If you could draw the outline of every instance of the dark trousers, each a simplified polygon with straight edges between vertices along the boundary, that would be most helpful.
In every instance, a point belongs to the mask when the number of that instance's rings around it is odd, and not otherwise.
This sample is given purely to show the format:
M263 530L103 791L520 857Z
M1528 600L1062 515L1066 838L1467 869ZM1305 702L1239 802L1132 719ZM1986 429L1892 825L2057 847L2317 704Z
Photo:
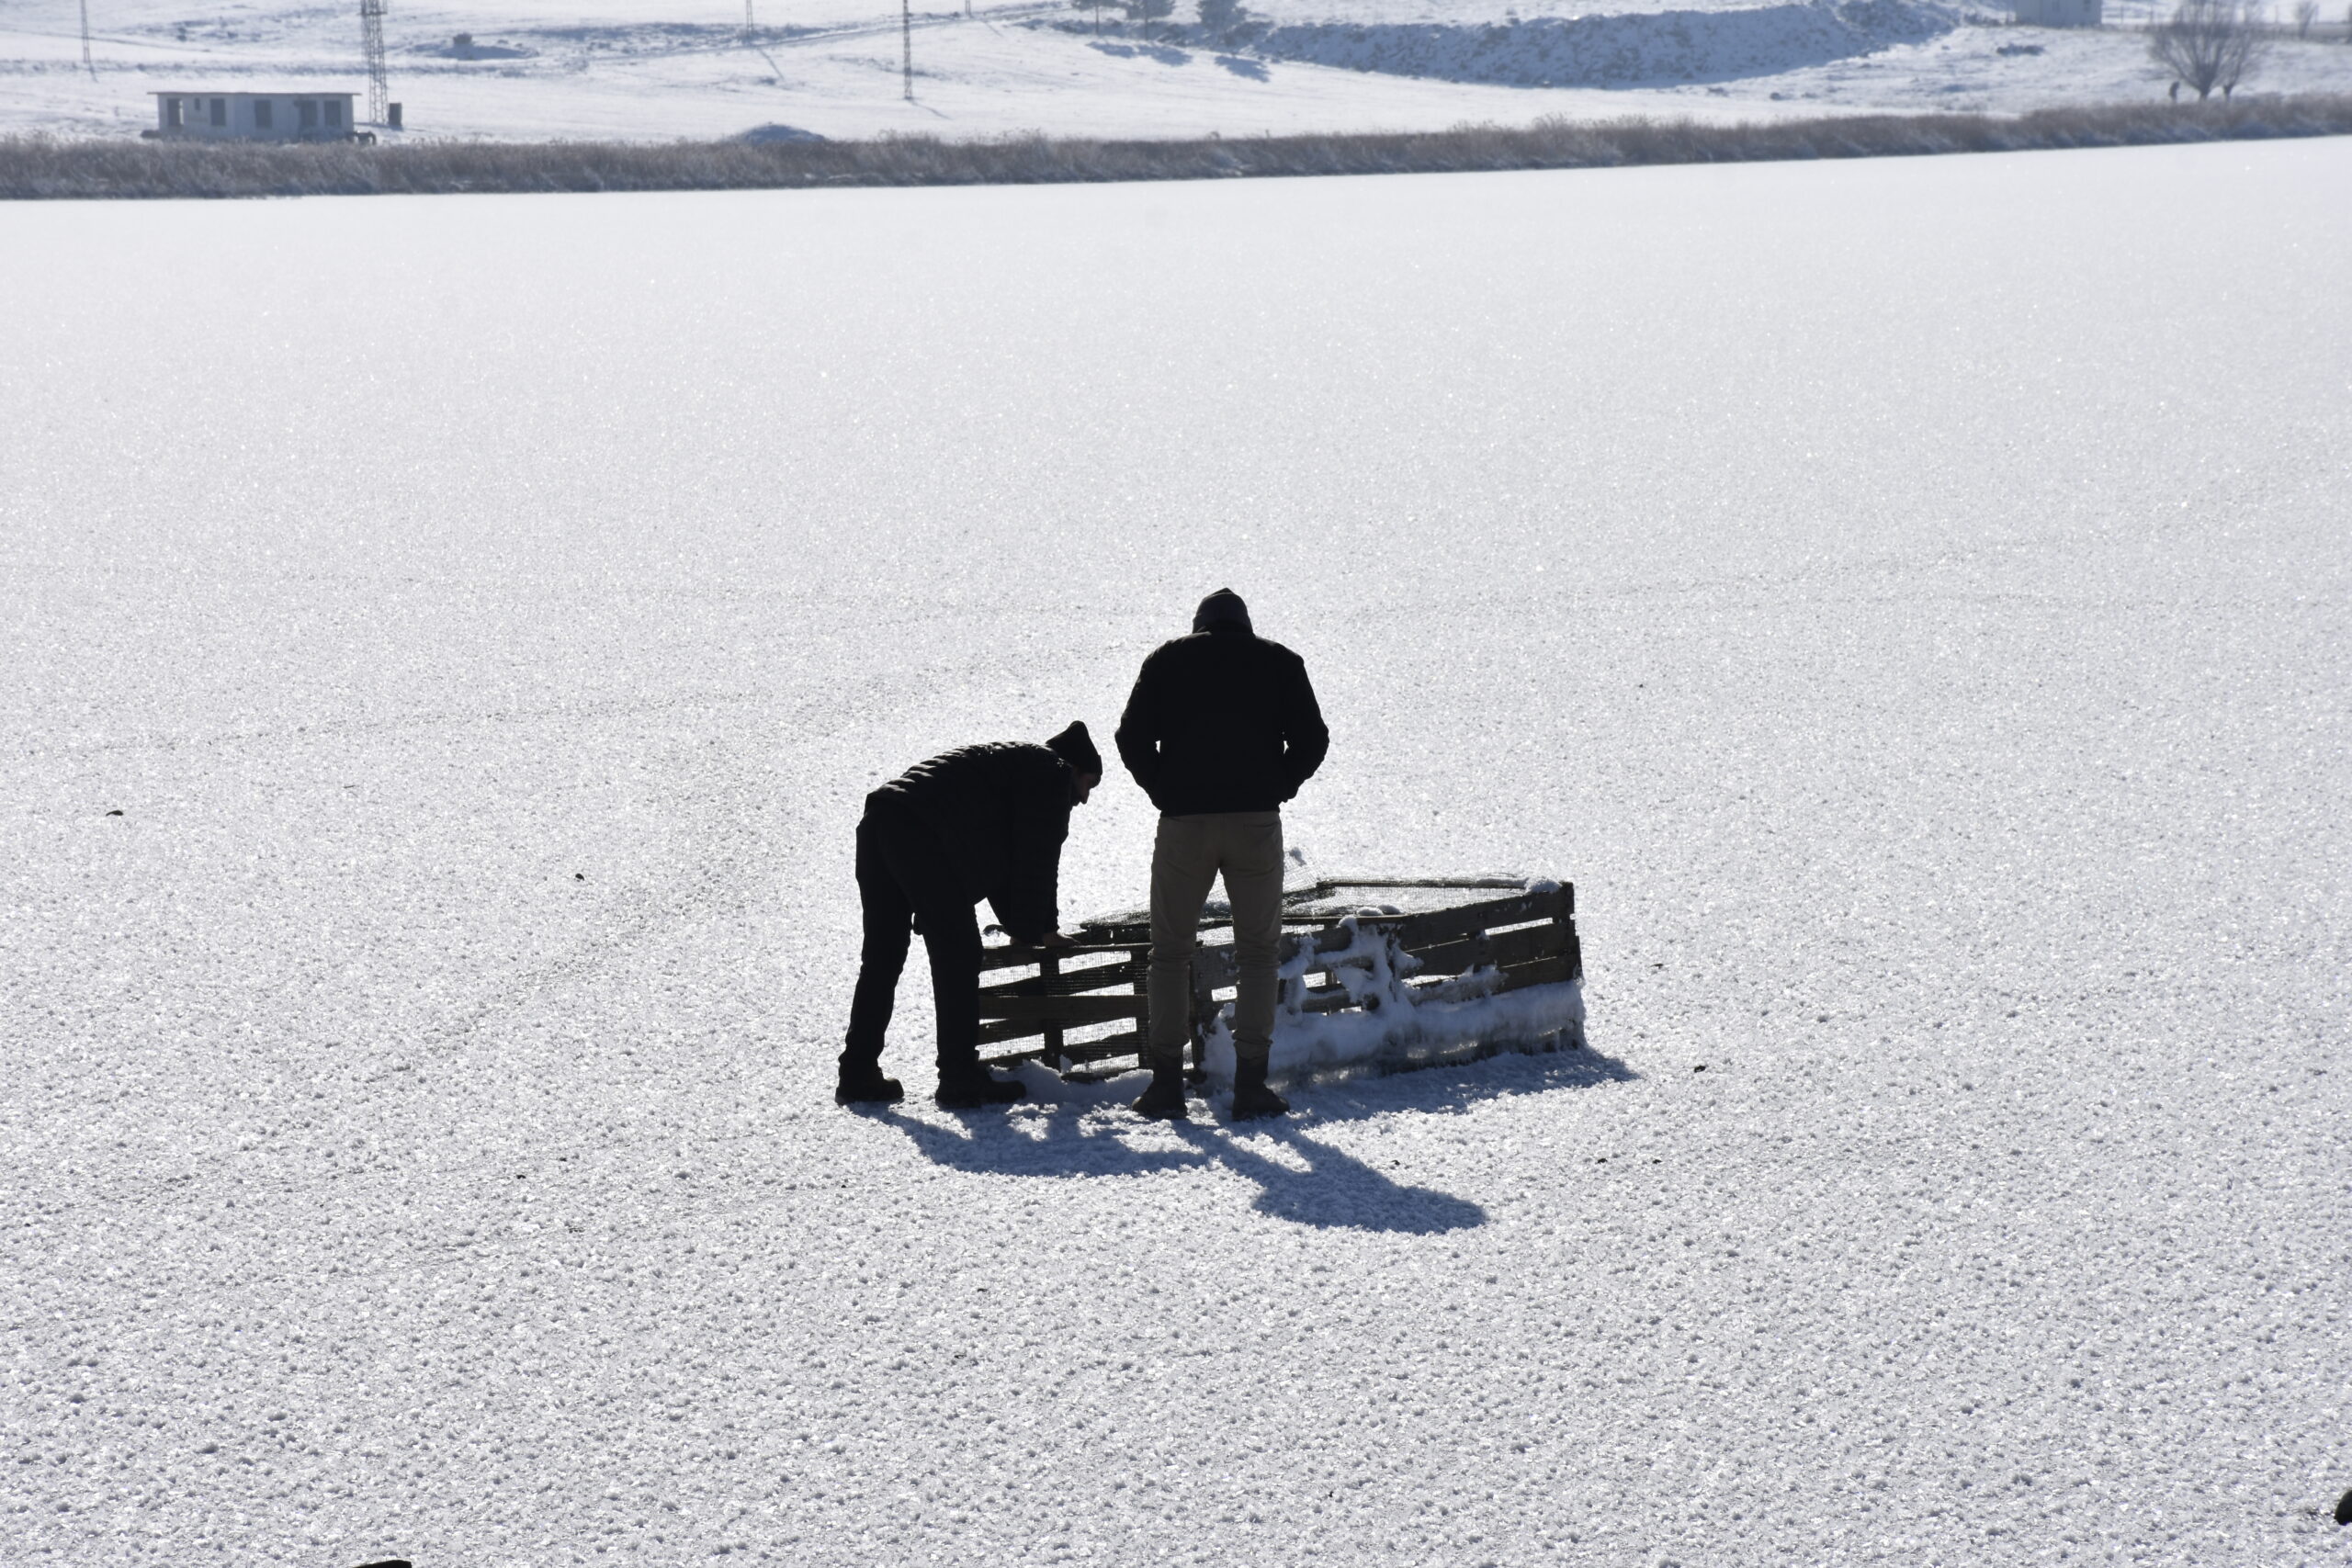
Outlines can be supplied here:
M978 1070L978 986L981 942L971 898L965 893L935 832L909 811L888 801L870 803L857 830L855 869L865 920L862 957L841 1065L847 1070L877 1065L910 941L910 918L925 939L935 998L938 1065L943 1074Z

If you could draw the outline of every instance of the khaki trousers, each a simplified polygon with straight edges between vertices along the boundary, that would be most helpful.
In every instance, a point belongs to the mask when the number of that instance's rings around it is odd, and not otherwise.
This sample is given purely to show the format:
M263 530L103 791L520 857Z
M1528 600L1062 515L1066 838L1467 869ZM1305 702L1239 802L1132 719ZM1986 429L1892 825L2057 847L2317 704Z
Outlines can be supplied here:
M1234 935L1238 971L1234 1031L1238 1059L1262 1065L1267 1060L1277 998L1276 956L1280 936L1283 849L1280 813L1269 811L1161 817L1151 867L1152 943L1148 979L1152 1064L1157 1071L1181 1066L1191 1028L1190 964L1196 948L1200 915L1214 883L1222 875L1234 919Z

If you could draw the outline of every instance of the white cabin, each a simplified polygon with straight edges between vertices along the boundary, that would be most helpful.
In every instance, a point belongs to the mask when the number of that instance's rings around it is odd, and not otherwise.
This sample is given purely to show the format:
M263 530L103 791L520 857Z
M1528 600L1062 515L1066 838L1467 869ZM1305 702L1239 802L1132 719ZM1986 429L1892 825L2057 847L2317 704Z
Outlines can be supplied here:
M2101 26L2103 21L2103 0L2012 0L2013 17L2018 24L2056 28Z
M313 91L206 93L178 91L152 93L157 101L157 125L148 135L165 140L340 141L355 136L355 94Z

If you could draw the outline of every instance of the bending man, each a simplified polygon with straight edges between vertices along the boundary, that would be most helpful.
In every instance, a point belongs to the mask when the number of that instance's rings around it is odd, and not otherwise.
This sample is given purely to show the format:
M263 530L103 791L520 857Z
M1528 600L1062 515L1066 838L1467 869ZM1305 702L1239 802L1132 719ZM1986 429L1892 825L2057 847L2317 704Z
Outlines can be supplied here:
M1002 742L960 748L921 762L869 794L857 832L855 870L864 915L863 953L835 1095L838 1104L898 1101L902 1087L882 1074L878 1065L912 926L924 936L935 995L939 1105L959 1109L1019 1100L1025 1088L987 1073L978 1057L980 937L972 908L984 897L1013 940L1035 945L1067 945L1057 931L1058 859L1072 807L1085 802L1102 776L1102 761L1083 723L1074 723L1046 744Z
M1200 604L1191 635L1165 644L1147 658L1115 736L1124 761L1160 811L1151 875L1152 944L1148 982L1152 1085L1132 1108L1148 1118L1186 1117L1182 1054L1190 1028L1190 968L1203 905L1220 874L1231 906L1238 972L1234 1029L1238 1060L1233 1108L1236 1120L1285 1113L1289 1105L1266 1086L1275 1001L1283 852L1280 808L1320 766L1329 739L1302 660L1288 649L1255 636L1243 600L1223 589Z

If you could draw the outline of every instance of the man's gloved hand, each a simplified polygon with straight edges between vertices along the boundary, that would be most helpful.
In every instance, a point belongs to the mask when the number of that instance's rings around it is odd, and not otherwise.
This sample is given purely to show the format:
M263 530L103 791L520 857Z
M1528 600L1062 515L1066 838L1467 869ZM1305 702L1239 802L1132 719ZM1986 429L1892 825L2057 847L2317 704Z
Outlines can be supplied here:
M1075 939L1057 931L1050 931L1034 944L1041 949L1051 950L1065 950L1076 945Z

